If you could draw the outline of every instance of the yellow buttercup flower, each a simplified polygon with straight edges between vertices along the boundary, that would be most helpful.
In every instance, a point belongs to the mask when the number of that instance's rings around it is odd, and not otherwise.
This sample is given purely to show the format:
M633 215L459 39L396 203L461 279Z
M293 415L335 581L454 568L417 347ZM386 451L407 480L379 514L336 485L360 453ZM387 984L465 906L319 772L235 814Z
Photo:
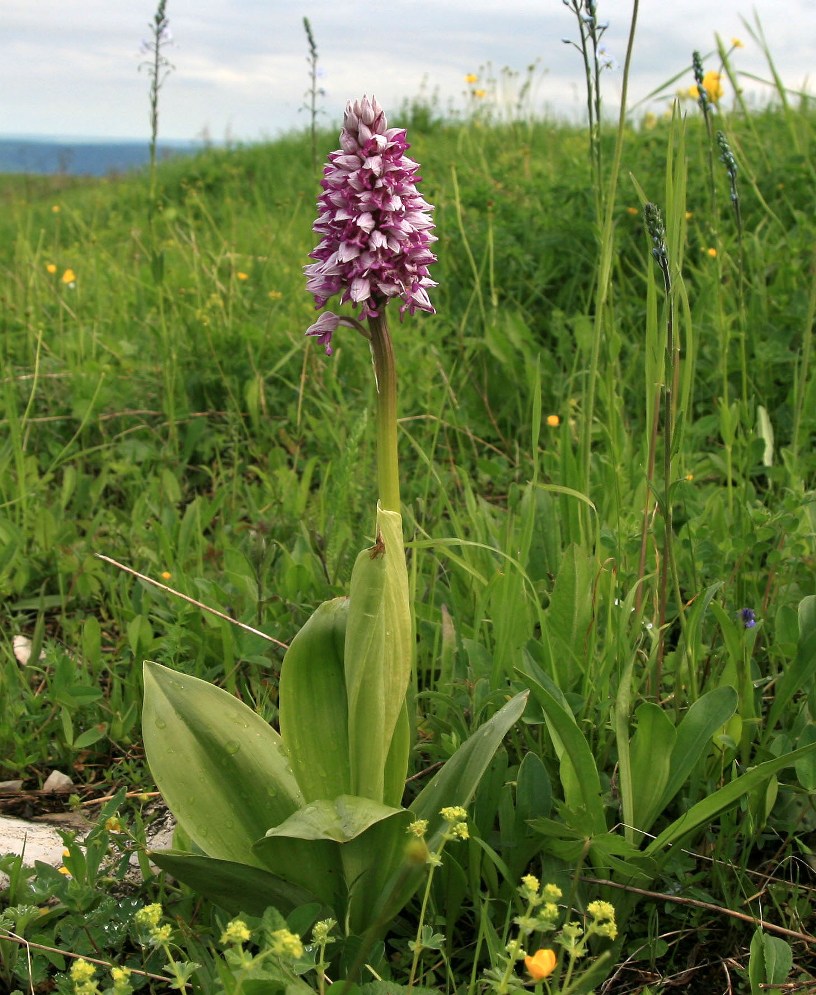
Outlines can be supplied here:
M240 271L236 272L236 278L240 281L245 281L249 279L249 277L247 273Z
M554 428L560 426L560 418L558 414L551 414L547 416L546 422L548 426Z
M715 70L710 70L704 74L702 84L711 102L716 104L722 99L724 92L721 80L721 74Z
M537 982L548 978L553 972L557 964L557 958L555 952L551 949L539 949L532 955L525 956L524 960L525 966L532 979Z
M470 73L465 76L466 83L471 84L475 84L478 80L478 75Z
M484 99L487 95L487 91L483 89L477 89L473 91L473 96L478 99Z
M47 272L51 275L56 274L57 270L57 266L52 263L48 263L45 268Z
M737 37L732 37L731 42L732 48L739 49L744 47L744 43Z
M76 275L72 269L68 268L64 272L61 278L62 283L68 285L72 284L76 282Z
M710 247L705 250L707 255L711 258L716 258L717 254L717 249L714 247Z
M172 576L171 572L164 570L166 571L162 571L160 575L162 579L166 581L171 579L173 577Z

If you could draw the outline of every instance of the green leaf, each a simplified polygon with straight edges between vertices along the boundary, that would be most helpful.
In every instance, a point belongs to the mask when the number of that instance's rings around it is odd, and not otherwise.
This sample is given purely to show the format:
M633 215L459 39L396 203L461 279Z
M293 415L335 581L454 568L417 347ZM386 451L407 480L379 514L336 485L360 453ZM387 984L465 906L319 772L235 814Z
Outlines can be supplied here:
M255 865L259 862L252 848L253 843L303 805L303 800L278 735L260 716L228 693L204 681L174 672L154 662L144 663L143 739L148 762L159 790L184 831L208 856Z
M534 695L544 711L546 723L560 762L560 773L566 803L569 808L584 810L587 814L592 835L604 833L607 828L601 793L600 779L589 744L576 723L573 714L566 706L558 689L543 672L538 671L538 680L528 672L525 676L530 681ZM528 668L535 666L528 660Z
M213 901L231 913L242 911L260 916L268 906L273 906L284 914L315 899L312 893L261 868L198 854L169 850L148 851L150 860L172 876Z
M564 553L546 613L545 634L552 646L554 657L561 656L565 658L559 669L559 686L569 689L574 682L569 679L576 661L585 667L585 655L582 650L591 622L593 610L592 600L589 594L597 568L596 559L574 543Z
M428 819L429 826L426 837L429 850L437 849L447 825L441 817L440 810L448 806L468 807L493 756L507 733L523 713L530 692L523 691L508 702L464 742L408 807L414 819ZM375 824L369 832L377 834L378 855L383 857L374 864L377 877L368 881L367 894L372 895L374 914L369 919L382 925L388 923L407 903L426 874L424 863L418 865L406 859L404 826L396 819ZM362 835L351 845L362 849L368 841L368 835ZM373 879L376 883L376 891L369 886Z
M767 934L763 934L762 941L765 967L766 983L773 985L782 985L786 980L791 970L793 961L791 946L780 937Z
M661 810L661 803L669 778L672 752L675 744L676 732L673 722L660 706L651 702L643 702L635 712L637 726L631 742L630 751L632 777L633 805L632 809L635 829L644 833L648 831Z
M769 712L765 730L766 739L788 707L795 693L809 686L816 671L816 595L811 595L803 598L799 605L799 638L796 655L791 665L785 669L775 686L774 700Z
M444 829L444 823L439 814L442 808L448 806L468 806L493 756L499 747L504 737L523 713L529 694L526 690L515 696L465 741L408 807L417 819L427 819L429 823L429 845L433 848L438 842Z
M309 840L331 840L341 843L349 842L376 823L399 814L405 810L384 805L367 798L345 795L332 800L317 800L300 809L279 825L268 830L266 837L290 837Z
M675 744L672 752L670 774L659 807L664 809L685 784L694 768L711 744L714 735L736 711L739 696L733 687L720 687L707 692L692 704L678 726Z
M292 641L283 659L279 689L279 718L281 735L292 764L294 774L306 801L331 798L350 793L351 783L349 762L348 721L343 655L348 607L348 598L338 598L320 605Z
M530 831L528 825L530 819L549 815L552 804L552 788L545 765L537 753L527 752L522 760L517 774L516 804L517 835L523 836Z
M349 610L345 641L344 660L348 709L348 731L352 794L388 803L399 804L408 761L407 743L403 728L399 739L399 755L388 760L403 709L412 669L412 627L402 530L402 519L398 513L377 507L377 543L358 555L352 574ZM399 797L386 797L385 790L387 761L390 774L390 788L397 782L394 769L401 769Z
M795 766L796 774L800 784L807 792L816 792L816 753L811 755L797 762ZM816 724L810 723L804 727L798 741L798 746L805 746L816 742Z
M815 743L755 766L695 805L691 809L668 826L643 852L659 859L669 847L711 821L736 803L743 796L752 791L782 769L795 765L799 759L808 755L816 749Z

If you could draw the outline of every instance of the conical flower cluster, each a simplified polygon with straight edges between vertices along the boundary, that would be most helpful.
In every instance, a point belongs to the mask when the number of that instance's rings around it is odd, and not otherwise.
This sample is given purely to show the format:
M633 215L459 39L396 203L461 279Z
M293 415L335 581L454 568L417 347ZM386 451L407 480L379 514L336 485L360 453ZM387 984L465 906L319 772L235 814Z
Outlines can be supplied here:
M341 304L348 302L360 307L360 318L377 317L386 299L399 297L403 302L400 312L420 310L435 313L426 291L437 284L428 276L428 265L437 260L430 247L435 240L429 205L417 191L419 165L405 154L409 147L404 129L389 129L385 115L375 98L347 104L340 140L341 148L330 154L321 183L324 193L318 198L319 215L313 230L323 237L310 256L317 261L305 267L308 289L314 296L318 309L337 293ZM316 336L330 354L331 334L344 319L327 312L306 333Z

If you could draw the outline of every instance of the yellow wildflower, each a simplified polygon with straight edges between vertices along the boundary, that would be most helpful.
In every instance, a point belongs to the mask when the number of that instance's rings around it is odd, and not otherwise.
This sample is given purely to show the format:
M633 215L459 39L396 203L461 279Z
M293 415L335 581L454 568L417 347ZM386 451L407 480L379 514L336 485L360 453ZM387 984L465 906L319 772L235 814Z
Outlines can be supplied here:
M427 831L429 824L428 820L424 819L418 819L411 822L408 826L406 831L410 834L419 838L423 838Z
M533 980L537 982L541 981L549 977L553 972L557 964L557 958L555 952L551 949L538 949L533 955L529 955L524 958L525 967Z
M739 49L744 47L744 43L737 37L732 37L731 42L732 48Z
M249 279L249 277L247 273L240 271L236 272L236 278L240 281L245 281Z
M615 920L615 908L611 903L599 900L591 902L586 908L591 917L597 920Z
M484 99L487 95L487 91L483 89L477 89L472 91L474 97L478 99Z
M240 919L235 919L230 921L220 937L220 941L222 945L238 945L250 940L251 936L251 932L244 921Z
M704 74L702 85L706 92L709 99L713 104L717 104L722 98L724 94L720 73L714 70L710 70Z
M64 272L61 278L62 284L70 285L76 282L76 275L72 269L68 267Z
M272 300L280 300L283 296L282 292L276 290L272 290L268 292L268 297Z
M451 823L458 822L467 818L467 810L460 806L452 806L450 807L445 807L439 811L444 821Z
M61 207L58 205L53 205L51 209L53 213L58 213L61 211Z
M636 216L640 214L639 208L632 206L626 206L626 212L632 216Z
M171 579L172 577L172 573L166 570L161 572L160 577L164 580L166 581Z
M522 886L521 890L524 895L528 893L537 896L540 885L538 878L530 873L521 878Z
M51 275L56 274L57 270L57 266L53 263L48 263L45 268L47 272Z
M558 414L551 414L547 416L546 422L548 426L554 428L560 426L560 418Z
M465 77L465 81L469 84L475 84L478 80L478 76L472 73L468 73Z
M299 958L303 956L303 944L298 936L285 928L274 931L270 936L270 946L273 953L278 956L285 956L294 959Z
M109 832L118 833L122 831L122 827L120 819L115 816L111 816L105 822L105 829Z
M86 960L80 958L74 961L69 971L72 981L79 983L84 983L89 981L95 974L96 968Z
M711 258L715 258L718 254L716 247L710 247L705 250L707 255Z
M690 472L685 475L685 480L689 482L693 481L694 479L694 474Z

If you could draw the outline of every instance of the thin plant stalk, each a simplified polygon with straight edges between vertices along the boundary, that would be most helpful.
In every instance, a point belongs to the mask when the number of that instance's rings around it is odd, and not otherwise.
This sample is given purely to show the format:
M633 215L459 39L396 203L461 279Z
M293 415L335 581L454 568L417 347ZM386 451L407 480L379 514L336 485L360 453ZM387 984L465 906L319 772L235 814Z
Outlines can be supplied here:
M385 316L384 303L377 317L369 317L370 345L375 376L377 396L376 408L378 484L380 505L386 510L400 512L400 493L397 436L397 377L391 338Z
M309 86L306 92L307 104L306 108L309 113L309 127L312 167L315 172L319 169L319 162L317 146L317 99L323 92L317 85L318 73L318 52L314 36L309 19L304 16L303 21L304 28L307 38L309 50L307 61L309 68Z
M581 467L583 472L585 492L589 493L590 487L592 447L592 432L601 346L604 335L604 327L614 254L614 214L615 196L620 172L626 124L626 112L629 78L640 0L633 0L632 12L622 78L620 107L614 151L611 165L601 237L592 347L589 370L587 376L587 389L581 439Z

